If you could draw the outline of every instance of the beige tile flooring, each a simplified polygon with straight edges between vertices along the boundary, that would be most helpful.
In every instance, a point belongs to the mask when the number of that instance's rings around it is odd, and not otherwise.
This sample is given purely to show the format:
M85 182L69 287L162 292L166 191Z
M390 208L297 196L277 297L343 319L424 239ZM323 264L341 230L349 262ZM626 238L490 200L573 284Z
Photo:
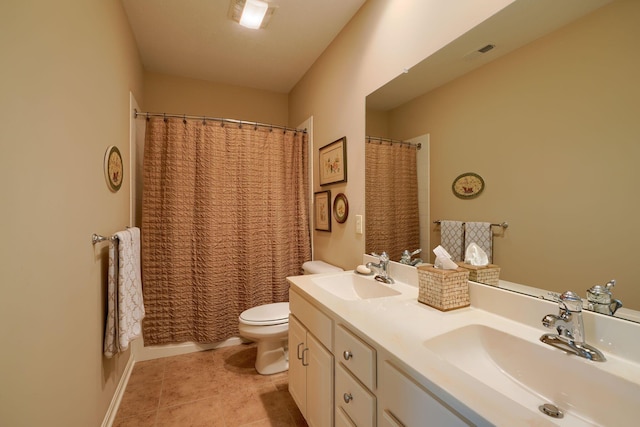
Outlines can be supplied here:
M244 344L236 346L141 362L135 364L113 425L115 427L155 427L176 426L185 427L194 426L229 427L298 426L303 427L307 425L289 393L287 372L268 376L259 375L254 368L256 344Z

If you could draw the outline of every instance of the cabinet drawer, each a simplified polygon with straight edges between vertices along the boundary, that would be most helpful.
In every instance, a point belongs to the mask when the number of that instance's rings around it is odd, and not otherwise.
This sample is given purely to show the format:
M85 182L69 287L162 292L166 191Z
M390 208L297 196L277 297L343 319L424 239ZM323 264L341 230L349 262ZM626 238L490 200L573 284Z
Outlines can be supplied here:
M290 289L290 310L319 341L328 349L332 352L333 324L332 318L330 318L294 291Z
M357 381L346 369L341 363L336 363L335 391L336 419L341 408L347 414L349 418L356 426L363 427L375 426L376 397Z
M356 427L342 408L337 408L336 411L335 423L335 427Z
M348 369L366 386L371 390L374 390L376 386L376 351L342 325L337 325L335 335L335 350L336 360L339 360Z
M382 418L381 427L404 427L401 422L398 421L396 417L392 415L389 411L385 410L383 413Z
M380 384L379 403L384 413L389 419L384 419L383 425L418 426L424 425L425 420L429 420L430 425L454 427L460 427L473 425L445 404L428 390L423 387L389 361L385 359L380 374Z

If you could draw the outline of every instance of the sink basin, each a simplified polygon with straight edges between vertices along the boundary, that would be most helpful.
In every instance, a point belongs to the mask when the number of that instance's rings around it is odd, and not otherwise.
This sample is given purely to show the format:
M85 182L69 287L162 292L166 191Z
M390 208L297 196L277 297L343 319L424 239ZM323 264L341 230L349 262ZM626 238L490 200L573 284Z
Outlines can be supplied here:
M349 274L342 274L338 275L313 278L312 282L328 292L344 300L362 300L392 296L401 294L400 292L384 284L377 282L370 276L360 276L354 273Z
M442 359L516 402L536 410L542 404L551 403L564 412L564 420L558 420L563 425L636 425L640 416L640 385L600 368L598 364L616 363L619 370L624 361L592 362L539 343L529 341L484 325L468 325L428 340L422 343ZM630 373L638 368L629 362ZM550 421L555 420L540 413L542 417Z

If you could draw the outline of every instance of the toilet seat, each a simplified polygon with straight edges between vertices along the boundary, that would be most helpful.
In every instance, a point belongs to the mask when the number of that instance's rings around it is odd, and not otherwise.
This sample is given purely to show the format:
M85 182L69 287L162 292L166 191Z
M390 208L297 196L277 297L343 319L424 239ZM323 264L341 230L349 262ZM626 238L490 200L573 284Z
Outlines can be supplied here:
M239 317L240 323L248 325L265 326L278 325L288 323L289 319L289 302L281 302L258 306L244 311Z

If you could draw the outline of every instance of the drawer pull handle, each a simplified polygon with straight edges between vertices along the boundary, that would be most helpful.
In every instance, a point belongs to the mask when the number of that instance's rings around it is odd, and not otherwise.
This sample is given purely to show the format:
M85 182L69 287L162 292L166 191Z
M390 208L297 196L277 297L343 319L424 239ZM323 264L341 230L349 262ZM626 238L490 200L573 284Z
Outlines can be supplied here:
M302 355L300 351L300 347L304 345L304 342L302 342L298 344L297 349L297 358L300 360L302 360Z
M348 404L352 399L353 401L353 396L349 393L344 393L343 398L345 402L346 403Z
M309 349L310 348L305 348L302 352L302 365L306 367L307 366L309 366L309 364L306 360L304 356L305 356L305 354Z
M353 356L353 354L349 351L347 350L343 352L343 356L345 360L348 360L352 358Z

